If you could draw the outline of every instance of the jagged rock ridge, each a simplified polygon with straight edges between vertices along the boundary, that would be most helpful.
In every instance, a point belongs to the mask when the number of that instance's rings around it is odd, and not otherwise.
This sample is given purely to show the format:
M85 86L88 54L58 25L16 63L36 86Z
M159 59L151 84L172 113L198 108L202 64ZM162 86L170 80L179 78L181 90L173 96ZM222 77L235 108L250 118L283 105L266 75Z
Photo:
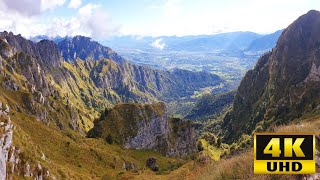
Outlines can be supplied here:
M105 58L110 59L120 64L125 62L127 61L116 53L110 48L103 46L100 44L87 37L81 36L76 36L72 38L66 38L57 44L61 53L61 56L67 61L73 62L78 58L82 59L83 60L99 60Z

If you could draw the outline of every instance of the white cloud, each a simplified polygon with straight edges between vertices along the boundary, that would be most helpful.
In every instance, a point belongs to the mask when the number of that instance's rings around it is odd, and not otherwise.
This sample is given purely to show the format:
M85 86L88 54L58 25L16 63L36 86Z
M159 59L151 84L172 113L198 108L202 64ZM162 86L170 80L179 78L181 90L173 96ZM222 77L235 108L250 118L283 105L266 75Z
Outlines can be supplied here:
M41 13L41 0L3 0L3 2L0 2L2 5L2 9L6 9L11 10L11 11L22 15L29 16L37 15Z
M115 28L110 24L112 20L111 18L112 17L101 9L99 7L98 9L94 11L87 22L87 25L88 27L91 31L91 36L94 37L100 38L101 37L105 37L110 35L118 29L116 28Z
M160 38L158 39L157 39L149 45L153 46L151 47L157 48L161 50L163 50L164 49L166 45L164 41Z
M5 1L0 1L0 30L2 31L6 30L7 31L11 31L17 34L21 34L25 36L29 36L32 32L37 32L44 28L39 24L38 25L37 20L41 14L41 7L40 9L41 4L40 0L33 0L35 1L27 0L3 0Z
M10 10L6 3L0 0L0 31L11 31L16 34L21 34L25 37L29 37L39 35L47 35L52 37L57 36L69 36L82 35L92 37L98 39L103 39L111 35L118 33L119 27L113 24L112 21L111 16L107 13L103 11L100 5L90 3L78 9L77 13L75 15L67 17L53 16L41 16L40 4L40 0L38 3L39 7L37 13L34 13L34 11L26 12L18 11L21 6L14 6L10 4ZM47 11L51 8L57 7L59 3L57 4L46 4ZM60 5L62 2L60 0ZM39 15L35 14L39 13Z
M52 10L60 6L63 6L65 4L66 0L41 0L41 10L43 11L48 10Z
M316 0L285 0L281 1L275 0L264 1L248 0L244 0L240 2L235 0L228 0L229 3L220 3L210 0L200 0L195 3L190 0L159 0L156 5L154 1L144 0L150 2L149 9L144 9L148 15L144 17L132 14L128 17L124 14L118 15L116 25L112 21L111 15L103 11L104 6L92 3L86 4L81 0L82 5L78 5L77 11L71 11L67 13L63 13L56 11L58 7L76 7L75 0L0 0L0 31L6 30L11 31L17 34L21 33L25 37L33 36L41 34L45 34L50 36L80 35L90 36L96 38L102 38L119 33L125 35L149 35L153 36L170 35L176 35L180 36L185 35L210 34L234 31L251 31L261 33L268 33L286 27L301 15L312 9L320 10L320 3ZM165 42L160 41L159 46L155 44L158 48ZM65 16L59 16L59 14L68 14ZM122 24L121 29L117 24Z
M108 13L104 12L99 5L89 3L79 9L77 15L71 18L54 18L50 26L46 30L45 34L51 36L63 36L70 35L68 36L82 35L92 37L98 39L103 39L109 36L116 34L118 31L119 27L113 24L111 17Z
M81 16L89 16L95 9L99 8L99 5L90 3L88 3L88 4L82 7L78 10L78 14Z
M82 3L82 0L71 0L68 6L68 8L71 8L76 9L80 7Z

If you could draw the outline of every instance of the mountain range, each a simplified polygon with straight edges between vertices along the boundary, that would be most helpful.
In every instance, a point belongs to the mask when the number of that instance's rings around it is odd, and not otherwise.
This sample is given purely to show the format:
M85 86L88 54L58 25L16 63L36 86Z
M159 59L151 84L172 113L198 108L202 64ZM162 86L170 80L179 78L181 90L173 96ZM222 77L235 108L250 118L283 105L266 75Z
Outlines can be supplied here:
M63 167L64 170L59 170L55 164L60 164L59 158L69 154L66 147L59 151L51 152L57 142L61 147L67 141L67 146L72 142L88 139L86 133L95 126L94 120L98 118L102 119L101 114L111 108L111 115L120 113L124 116L110 117L122 123L121 119L131 117L125 114L128 111L149 113L149 116L138 116L136 122L132 117L131 121L138 123L134 125L139 133L144 133L144 126L153 127L148 132L158 128L163 121L166 126L160 133L164 135L155 146L168 145L162 152L171 156L179 156L193 152L196 146L189 146L195 143L195 136L188 136L195 132L193 127L178 119L170 119L165 106L144 106L140 105L130 106L114 106L120 103L156 103L160 101L169 101L193 95L195 91L208 87L223 86L225 81L218 76L207 72L194 72L177 69L170 71L152 69L150 67L132 64L123 58L111 49L103 46L87 37L79 36L63 39L57 43L49 40L41 40L37 42L33 42L13 33L4 32L0 33L1 100L1 106L8 107L8 111L1 112L1 123L5 129L1 130L1 137L4 145L1 149L1 160L2 168L8 164L15 169L11 172L6 172L8 177L14 177L18 174L39 178L52 176L47 172L38 169L51 167L50 172L59 178L64 177L62 173L72 173L66 177L89 177L86 175L79 175L78 170L72 169L78 167L72 162L74 157L67 160L69 168ZM133 156L127 158L114 154L113 157L107 156L101 159L97 156L92 158L91 161L108 161L114 157L117 162L127 164L124 169L142 169L141 159ZM110 147L102 145L107 150L115 148L123 148L146 149L153 146L140 147L136 145L128 147L111 134L116 143ZM85 143L77 144L73 146L74 150L90 154L93 150ZM140 140L142 144L148 143L154 134L146 133ZM121 171L121 167L113 164L108 166L116 166L112 172ZM158 111L163 112L160 119L154 114ZM49 161L44 160L40 157L49 155ZM40 151L36 152L31 151L35 147L39 147ZM89 141L100 144L100 139ZM14 130L14 125L18 126L18 130ZM23 144L28 140L29 146ZM33 127L41 127L36 131ZM13 162L9 159L18 159ZM150 109L158 109L151 112ZM2 173L0 177L5 177ZM19 149L16 153L15 149Z
M213 35L204 35L184 36L180 37L176 36L161 36L157 37L141 36L143 37L135 36L131 36L113 37L107 40L102 41L103 44L113 47L119 50L126 50L135 49L153 51L161 50L166 51L184 51L195 52L199 51L206 52L235 52L258 51L267 51L274 47L276 42L280 35L283 30L280 30L273 33L265 35L259 34L252 32L235 32L225 33ZM161 40L159 43L164 45L164 47L160 49L156 46L151 45L153 44L151 43L157 40Z
M252 136L254 132L293 130L313 132L319 134L320 89L320 12L312 10L297 19L286 29L264 36L249 32L227 33L213 36L163 37L161 41L166 42L163 50L182 51L215 51L223 54L234 53L243 55L264 53L258 60L254 68L246 72L235 92L230 90L224 77L204 71L197 72L179 69L158 69L132 63L111 49L87 37L79 36L50 40L45 37L37 37L31 41L7 31L0 33L0 179L115 179L124 178L151 179L149 178L178 179L220 178L225 179L274 179L311 178L316 177L311 175L293 176L254 176L252 172ZM170 102L178 102L179 109L188 109L183 106L195 103L184 118L178 118L168 109ZM147 36L137 49L155 40Z

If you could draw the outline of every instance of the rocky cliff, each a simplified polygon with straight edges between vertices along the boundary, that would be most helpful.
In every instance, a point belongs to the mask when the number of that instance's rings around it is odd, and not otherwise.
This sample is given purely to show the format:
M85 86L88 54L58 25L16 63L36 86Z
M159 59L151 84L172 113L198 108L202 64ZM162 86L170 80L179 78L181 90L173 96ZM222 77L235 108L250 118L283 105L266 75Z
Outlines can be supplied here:
M9 151L11 147L12 143L13 133L13 125L8 114L9 112L9 108L7 107L8 108L3 111L2 108L2 103L0 103L0 178L1 180L5 180L6 179L7 167L7 163L9 160Z
M320 62L320 12L313 10L300 17L287 28L283 32L279 39L275 48L270 52L265 54L259 59L254 69L247 72L240 85L234 100L233 109L230 113L226 115L223 126L225 130L225 140L230 143L243 133L251 134L255 129L264 130L272 125L285 123L289 121L300 117L305 113L318 111L320 102L320 94L319 90L320 86L319 70Z
M43 40L37 43L33 43L32 41L27 40L20 35L15 35L11 32L9 33L5 31L0 34L1 38L6 43L11 46L11 49L3 49L4 51L9 50L5 56L6 57L8 57L17 53L18 52L23 52L37 59L41 66L49 68L61 66L62 59L60 55L59 54L58 48L53 41Z
M126 62L126 60L120 56L111 49L100 44L87 37L81 36L76 36L72 38L66 38L58 43L58 45L61 55L66 61L73 62L78 58L84 60L97 60L105 58L112 60L115 62L120 63L120 64Z
M91 137L99 137L104 139L109 142L111 138L115 142L121 144L124 148L143 149L150 149L157 150L167 155L174 156L183 156L195 151L195 130L190 124L179 119L169 118L164 103L158 103L156 104L121 104L117 105L112 109L108 110L96 121L93 129L89 131L88 136Z
M41 163L35 164L29 164L30 160L23 156L21 151L19 147L15 147L13 143L13 132L15 127L11 121L9 113L10 111L8 104L4 107L2 107L2 103L0 101L0 180L12 179L20 174L24 177L28 178L29 177L36 179L43 179L56 178L51 175L48 169L44 170L42 167Z

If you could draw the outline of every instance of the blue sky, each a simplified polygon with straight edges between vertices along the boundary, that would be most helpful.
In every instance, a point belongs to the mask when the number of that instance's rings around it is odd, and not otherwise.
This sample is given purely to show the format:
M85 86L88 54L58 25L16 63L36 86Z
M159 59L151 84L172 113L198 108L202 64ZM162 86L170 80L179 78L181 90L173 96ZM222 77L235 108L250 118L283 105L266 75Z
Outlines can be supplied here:
M208 0L103 0L0 0L0 30L12 31L17 34L21 34L26 37L42 34L53 36L63 36L84 35L99 39L103 39L117 35L139 35L143 36L150 35L154 36L167 35L176 35L181 36L185 35L212 34L235 31L251 31L259 33L270 33L286 27L301 15L312 9L320 10L320 0Z

